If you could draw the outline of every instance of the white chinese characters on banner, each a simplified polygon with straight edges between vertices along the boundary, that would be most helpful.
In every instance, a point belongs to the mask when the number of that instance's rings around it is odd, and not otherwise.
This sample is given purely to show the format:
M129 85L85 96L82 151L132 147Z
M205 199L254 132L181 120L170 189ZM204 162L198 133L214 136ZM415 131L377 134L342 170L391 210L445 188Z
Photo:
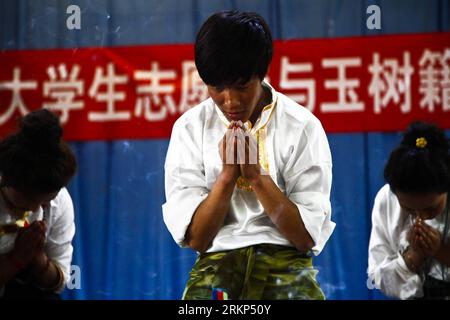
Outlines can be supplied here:
M403 97L400 109L402 113L409 113L411 110L411 79L414 69L411 65L409 52L403 52L403 63L402 67L397 59L386 59L381 63L379 53L374 52L372 62L368 69L372 76L368 91L370 96L373 97L374 112L378 114L392 101L397 105L400 101L401 94Z
M21 71L19 67L15 67L13 70L13 77L12 81L8 81L0 82L0 90L8 90L12 92L12 96L10 104L6 107L6 111L0 115L0 125L4 124L11 118L14 113L18 110L22 116L29 112L22 98L21 93L22 90L29 90L36 89L38 85L37 81L21 81L20 77ZM0 106L3 110L3 106Z
M79 79L78 78L80 70L80 65L74 64L69 75L69 73L65 64L60 64L57 69L54 65L47 68L47 73L50 79L49 81L45 81L43 87L43 93L44 97L48 97L57 101L43 103L43 108L60 112L60 120L63 125L69 121L69 112L72 110L81 110L84 106L84 100L75 100L75 96L82 97L84 90L84 81Z
M150 68L138 70L131 74L119 71L114 63L110 62L102 66L96 66L92 79L85 79L80 75L81 67L78 63L68 66L64 63L46 67L48 78L42 81L42 105L27 107L25 96L38 88L39 82L31 79L21 80L21 68L17 66L12 67L12 78L0 81L0 92L2 96L0 103L0 125L7 123L15 113L23 115L38 107L48 108L59 113L62 124L68 123L74 111L84 111L89 122L101 122L130 121L133 117L152 122L164 121L170 116L183 113L208 98L208 89L201 79L192 60L182 60L180 68L162 68L159 61L150 61ZM366 68L361 57L326 57L321 59L318 67L311 61L294 61L287 55L280 56L279 90L312 112L324 113L364 112L367 104L372 103L371 112L381 114L384 109L398 107L403 114L412 112L412 108L430 113L440 110L450 112L450 48L434 51L425 47L412 66L410 51L403 51L396 57L382 57L378 51L371 54ZM417 66L415 93L418 97L416 106L412 106L412 79L415 72ZM370 101L361 100L360 95L366 89ZM318 88L325 91L326 98L318 99ZM327 78L323 77L325 68L334 75ZM330 95L336 95L335 101L331 101ZM4 96L11 100L5 102Z
M315 80L311 78L307 79L291 79L290 76L293 73L301 73L312 72L313 68L312 63L290 63L289 58L290 57L284 56L281 57L280 74L280 88L282 91L287 90L286 95L301 105L304 106L312 112L314 111L316 94L315 93ZM300 92L306 89L306 94ZM296 90L295 93L290 92L290 90Z
M446 48L442 54L439 52L433 52L428 49L425 49L420 59L419 64L420 83L419 90L422 97L419 104L421 108L427 108L429 112L434 112L435 106L442 104L443 111L450 111L450 49Z
M346 75L346 68L351 67L361 67L361 58L352 57L352 58L332 58L322 60L322 67L327 68L338 68L338 75L337 79L329 80L325 80L325 88L330 89L336 89L338 92L338 101L334 102L325 102L321 104L321 112L351 112L364 111L364 103L358 100L358 96L355 90L360 86L360 80L354 78L348 79Z
M119 111L115 110L115 104L119 101L125 101L126 97L125 92L121 92L116 89L116 85L124 84L128 84L128 76L124 75L116 75L115 68L113 63L108 63L106 77L104 74L104 68L100 67L96 67L94 79L89 91L89 96L100 102L106 102L107 106L106 112L90 111L87 118L91 121L103 122L110 121L131 120L131 112L127 111ZM106 91L100 91L101 85L105 85Z
M162 121L167 117L167 113L172 114L176 114L176 106L172 95L175 90L175 86L173 83L167 84L162 84L161 81L172 81L176 80L176 71L172 70L160 70L159 63L157 62L151 62L151 69L148 71L139 70L134 72L134 78L138 81L144 80L148 83L138 85L136 89L136 94L138 95L142 94L142 96L138 96L136 101L134 115L140 117L143 113L145 119L149 121ZM156 111L157 107L160 110Z
M420 82L419 91L422 95L422 98L420 102L420 107L422 108L427 107L430 112L433 112L435 108L435 104L441 104L440 94L439 96L440 89L440 85L439 80L440 76L439 72L438 65L441 59L441 54L432 52L426 48L419 62L420 70L419 69L420 78Z
M443 111L450 111L450 48L446 48L445 53L442 59L441 58L443 68L441 72L442 77L441 80L442 97Z

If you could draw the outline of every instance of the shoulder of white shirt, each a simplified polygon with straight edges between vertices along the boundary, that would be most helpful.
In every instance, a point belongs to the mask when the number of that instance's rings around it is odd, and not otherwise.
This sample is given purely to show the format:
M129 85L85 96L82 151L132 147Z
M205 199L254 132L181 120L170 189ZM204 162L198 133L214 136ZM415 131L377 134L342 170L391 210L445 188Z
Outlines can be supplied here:
M278 97L277 114L281 118L296 124L306 127L306 125L313 125L313 127L322 127L320 120L309 110L305 107L299 104L290 98L279 92L277 92Z
M71 198L68 192L67 188L63 187L59 192L56 197L52 200L51 200L50 204L53 206L57 206L61 204Z
M213 100L209 98L197 105L191 108L185 112L175 121L174 126L184 126L189 123L193 123L204 122L214 111L215 113L214 106L215 106Z
M391 202L392 201L397 201L397 199L394 193L392 192L388 183L386 183L383 187L382 186L378 192L376 197L380 199L378 200L381 201L382 200Z
M389 184L386 183L378 192L375 199L375 202L378 203L378 214L386 217L390 216L391 221L395 221L401 218L401 209L397 198L390 188Z
M59 215L64 211L58 209L66 208L71 199L70 195L67 189L65 187L60 190L58 194L54 199L50 201L50 206L54 209L50 211L52 215Z

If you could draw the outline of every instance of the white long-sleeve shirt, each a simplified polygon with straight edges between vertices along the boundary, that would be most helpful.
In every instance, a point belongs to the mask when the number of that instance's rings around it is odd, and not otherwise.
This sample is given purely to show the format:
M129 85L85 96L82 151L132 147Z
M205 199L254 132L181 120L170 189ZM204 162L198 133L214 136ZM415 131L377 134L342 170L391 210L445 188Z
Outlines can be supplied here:
M407 234L413 224L412 216L401 208L396 196L390 189L389 185L387 184L380 189L376 197L372 214L372 229L369 246L368 276L384 294L402 299L409 299L423 296L423 286L424 278L409 270L401 254L408 247ZM450 281L450 273L448 269L437 261L431 260L429 275L437 279L446 281ZM430 220L424 220L427 224L443 233L445 221L445 214L441 214L435 218Z
M72 200L67 190L63 188L54 199L50 201L50 205L45 212L45 219L47 224L46 237L44 249L48 257L61 268L64 276L64 285L70 280L70 270L73 251L72 240L75 234L74 211ZM3 198L0 195L0 225L15 223L17 219L9 210ZM17 233L11 233L0 236L0 254L5 254L9 252L13 249ZM31 212L27 219L30 224L35 221L43 220L44 216L44 212L41 206L38 210ZM56 291L60 292L64 288L63 286ZM2 289L0 286L0 297L2 294Z
M272 103L264 108L253 128L249 122L244 125L257 138L260 155L259 162L279 188L297 207L307 230L314 241L313 254L319 254L332 233L335 225L331 220L330 194L332 175L332 161L327 138L320 122L313 114L290 99L272 89ZM198 206L207 197L222 169L222 161L220 157L218 144L226 132L229 122L211 98L184 113L174 124L165 164L165 188L167 201L163 206L164 220L175 241L181 246L185 246L185 233ZM238 183L232 195L229 211L223 225L215 237L207 252L230 250L257 244L264 243L293 246L279 231L270 219L253 191Z

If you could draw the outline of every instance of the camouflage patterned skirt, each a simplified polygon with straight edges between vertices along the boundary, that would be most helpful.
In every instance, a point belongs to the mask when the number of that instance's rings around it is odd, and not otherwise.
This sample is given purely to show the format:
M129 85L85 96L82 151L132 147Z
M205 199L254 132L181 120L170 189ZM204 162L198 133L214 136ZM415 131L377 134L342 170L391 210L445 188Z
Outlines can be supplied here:
M313 269L312 258L301 253L294 248L269 244L262 244L229 251L200 254L192 270L183 295L184 300L200 299L205 300L214 299L219 291L229 298L235 300L242 299L250 300L299 299L307 299L324 300L325 297L316 279L317 270Z

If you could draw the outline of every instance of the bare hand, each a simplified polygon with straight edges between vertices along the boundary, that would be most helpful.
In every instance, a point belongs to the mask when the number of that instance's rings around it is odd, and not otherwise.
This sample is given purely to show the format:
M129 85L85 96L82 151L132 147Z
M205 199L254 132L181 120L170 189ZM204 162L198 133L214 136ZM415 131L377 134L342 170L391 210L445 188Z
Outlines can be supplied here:
M34 221L29 227L25 228L20 228L17 235L14 248L11 253L12 257L22 265L28 265L32 260L38 251L43 249L44 244L45 240L46 226L45 222L41 221Z
M49 259L43 248L37 250L33 258L30 263L30 265L33 271L38 272L41 270L45 269L47 266L48 259Z
M421 220L419 220L414 227L416 230L418 240L418 245L424 253L428 256L434 257L440 249L442 241L441 240L441 236L439 231L426 224Z
M418 222L418 220L416 220L415 224L412 226L408 232L407 236L407 240L410 245L410 250L414 252L414 255L423 258L427 257L427 255L424 250L420 244L419 239L419 235L417 231L416 225Z
M223 165L222 174L223 178L227 180L228 182L233 183L237 180L240 174L240 170L237 159L238 159L237 150L237 141L235 133L236 128L240 125L238 123L233 121L230 124L225 134L219 143L219 150L220 156L222 160Z
M259 164L259 154L258 145L256 139L250 134L245 134L243 128L237 128L238 139L244 143L244 148L243 152L238 153L239 164L242 177L251 183L255 182L260 177L261 173L261 167Z

